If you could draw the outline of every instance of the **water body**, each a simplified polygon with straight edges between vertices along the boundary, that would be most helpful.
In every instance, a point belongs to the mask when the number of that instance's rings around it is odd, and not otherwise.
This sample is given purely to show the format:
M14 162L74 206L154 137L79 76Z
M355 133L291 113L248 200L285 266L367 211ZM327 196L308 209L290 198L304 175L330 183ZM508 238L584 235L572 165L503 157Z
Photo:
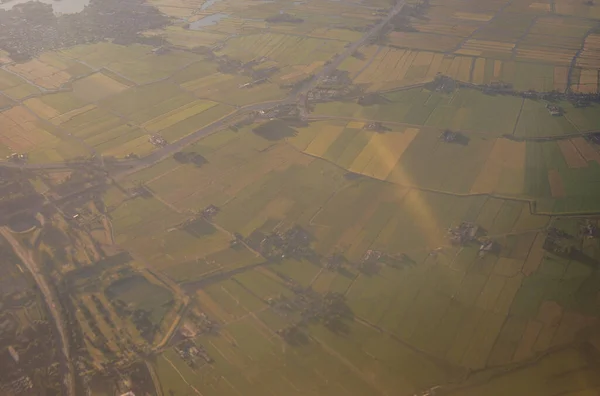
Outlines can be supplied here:
M200 10L204 11L219 1L221 0L207 0L205 3L204 2L200 8Z
M216 13L200 19L189 24L189 30L199 30L204 27L217 24L221 20L229 16L229 14L223 13Z
M89 4L90 0L61 0L57 1L51 0L36 0L42 3L51 4L56 15L57 14L69 14L78 13L82 11L85 6ZM9 10L17 4L23 4L32 0L10 0L0 4L0 9Z

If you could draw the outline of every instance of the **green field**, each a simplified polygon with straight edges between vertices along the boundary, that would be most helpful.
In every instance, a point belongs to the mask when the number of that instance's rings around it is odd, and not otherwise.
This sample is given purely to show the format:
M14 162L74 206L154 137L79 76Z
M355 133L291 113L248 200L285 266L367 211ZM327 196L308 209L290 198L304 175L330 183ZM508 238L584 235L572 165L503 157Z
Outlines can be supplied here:
M600 49L600 7L569 0L408 1L391 26L373 32L393 6L389 0L212 2L152 0L166 26L138 31L136 24L125 29L134 43L121 46L122 37L34 54L33 59L18 63L9 52L0 52L0 157L27 152L31 166L5 165L0 186L7 200L13 195L11 177L22 187L35 180L39 229L17 239L55 290L69 337L74 368L85 375L80 392L95 395L127 392L136 381L130 367L148 364L148 394L171 396L358 396L383 395L406 396L443 395L592 396L600 391L600 146L591 134L600 131L600 106L593 95L582 101L564 93L595 93ZM20 304L39 291L18 279L27 268L6 250L10 268L0 283L13 294L2 296L0 323L4 333L30 339L26 324L49 325L37 303ZM61 381L36 374L27 375L50 395ZM556 91L557 101L524 99L526 90ZM473 84L510 83L517 93L496 93ZM31 348L20 350L19 377L33 355ZM289 117L272 116L275 107L298 104ZM60 227L64 242L50 243L53 227ZM302 101L317 91L337 99ZM169 147L154 147L152 135L162 135ZM198 21L208 16L222 19L197 29ZM345 55L337 74L328 74L340 54ZM559 106L564 114L552 117L547 105ZM395 89L410 80L426 83ZM456 76L455 85L441 76ZM10 389L0 377L0 389Z

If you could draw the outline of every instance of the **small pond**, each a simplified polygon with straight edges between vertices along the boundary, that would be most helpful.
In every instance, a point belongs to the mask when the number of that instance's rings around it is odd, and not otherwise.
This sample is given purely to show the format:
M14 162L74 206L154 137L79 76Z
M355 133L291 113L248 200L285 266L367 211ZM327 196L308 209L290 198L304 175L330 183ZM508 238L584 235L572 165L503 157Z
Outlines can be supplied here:
M215 25L221 20L229 16L229 14L223 13L217 13L205 17L193 22L189 23L189 30L199 30L207 26Z

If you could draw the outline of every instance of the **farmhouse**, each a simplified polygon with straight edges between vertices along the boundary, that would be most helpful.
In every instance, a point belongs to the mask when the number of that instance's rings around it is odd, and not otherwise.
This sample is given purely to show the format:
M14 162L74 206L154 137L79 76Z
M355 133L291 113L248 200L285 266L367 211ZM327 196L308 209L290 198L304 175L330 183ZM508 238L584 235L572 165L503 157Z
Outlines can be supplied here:
M458 226L449 230L450 236L450 240L452 244L463 245L475 240L481 228L475 224L468 222L463 222Z
M380 122L372 122L365 125L364 129L371 131L382 131L384 128L382 123Z
M587 223L583 228L583 236L589 239L595 238L598 234L598 227L595 225L591 223Z
M17 162L22 161L26 161L28 158L28 154L26 153L20 153L22 154L16 153L11 153L10 155L5 158L10 161Z
M170 50L168 47L160 46L161 47L154 48L152 49L152 53L156 55L162 55L166 54L170 52Z
M486 240L481 243L479 250L478 255L481 258L493 251L495 245L493 240Z
M449 143L454 142L458 139L459 135L459 134L448 129L446 129L441 133L440 138L443 142Z
M167 142L162 136L158 135L151 135L149 139L149 142L155 146L158 147L163 147L167 145Z
M214 205L211 204L202 211L202 216L205 218L211 218L219 212L219 208Z
M547 103L546 107L549 113L553 116L561 116L562 114L562 110L559 106L548 104Z

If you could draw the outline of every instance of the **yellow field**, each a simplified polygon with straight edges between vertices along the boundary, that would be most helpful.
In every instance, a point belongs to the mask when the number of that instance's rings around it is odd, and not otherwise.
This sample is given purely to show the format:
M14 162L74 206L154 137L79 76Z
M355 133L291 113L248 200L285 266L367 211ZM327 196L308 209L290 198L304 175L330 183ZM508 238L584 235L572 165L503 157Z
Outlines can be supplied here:
M205 87L221 84L225 82L234 78L234 76L222 73L217 73L206 76L193 80L188 81L180 85L184 89L190 91L196 91L207 88Z
M96 73L76 81L73 84L73 93L76 97L89 102L93 102L101 100L118 93L128 88L128 86L117 81L109 77L102 73Z
M523 185L525 176L525 153L526 147L525 143L512 141L505 139L497 139L483 168L480 172L471 188L471 193L490 193L497 192L499 182L503 172L505 169L515 171L514 175L518 175L518 180L515 180L514 185ZM522 191L502 191L502 193L513 194L517 194Z
M179 108L164 114L149 121L142 125L147 130L153 132L158 132L188 118L207 110L217 105L218 104L214 102L198 100L183 106Z
M317 156L321 156L326 152L329 147L337 138L341 134L344 129L344 126L325 126L310 143L304 151L312 155Z
M388 41L391 46L398 48L402 48L418 50L422 50L446 52L451 51L459 45L461 38L456 36L424 33L402 32L392 32L388 34Z
M586 160L579 151L573 143L569 140L561 140L557 142L557 143L565 160L570 168L583 168L589 166Z
M600 152L593 147L583 138L579 137L571 140L571 141L587 162L588 161L594 161L600 164Z
M30 109L42 118L47 119L51 119L60 115L59 111L47 105L38 98L33 98L27 100L23 102L25 106Z
M485 67L486 61L484 58L478 58L475 62L474 71L473 75L472 82L476 84L483 84L484 82Z
M469 39L462 45L460 49L454 53L464 55L478 56L486 52L493 52L491 53L510 55L513 48L514 48L515 44L506 42L494 41L475 39Z
M494 79L498 79L501 77L502 73L502 61L496 60L494 62L494 75L493 73Z
M50 122L55 125L59 125L63 123L68 121L77 116L85 113L92 110L96 109L96 105L91 104L68 112L57 116L51 119L50 118Z
M454 56L424 51L399 50L395 49L384 49L377 54L367 68L354 79L357 84L372 83L368 90L373 91L430 81L439 73L447 75L461 81L469 82L474 58L469 56ZM481 59L475 66L475 74L483 83L483 75L485 68L485 59Z
M150 0L149 3L153 5L157 8L163 13L170 16L180 18L191 16L205 1L203 0Z
M465 20L469 20L485 22L489 21L493 16L493 15L481 13L460 12L456 12L452 15L456 18Z
M349 169L351 172L362 174L382 180L386 180L388 176L404 152L420 131L415 128L409 128L400 134L399 132L382 134L373 133L368 143L354 160Z
M577 51L575 49L550 47L543 47L531 48L519 47L516 51L516 60L524 60L537 61L543 63L562 64L569 65Z
M58 140L57 138L43 129L39 127L37 118L32 114L24 106L17 106L0 113L0 143L8 147L13 151L19 153L26 152L39 145Z
M122 145L111 149L105 152L103 156L112 156L117 158L121 158L133 153L139 156L144 156L151 152L155 148L148 140L148 136L141 136Z
M292 71L283 75L278 78L283 81L293 80L305 77L312 73L319 68L323 66L325 62L321 61L317 61L307 65L295 65L291 67Z
M49 89L56 89L60 87L71 79L71 75L55 67L42 62L38 59L34 59L25 63L12 65L7 66L7 69L22 76L25 79L39 86Z
M547 3L543 3L536 2L529 4L529 8L534 10L547 12L551 11L551 4Z
M364 127L365 123L364 122L354 121L350 121L346 126L346 128L355 129L361 129Z
M577 66L583 67L596 68L596 69L600 68L600 34L590 34L587 38L584 44L583 50L577 60Z
M308 64L315 61L325 61L331 57L331 54L342 50L346 43L338 40L326 40L318 38L302 37L278 33L262 33L233 37L228 40L226 45L219 53L230 56L241 61L248 61L265 57L278 63L280 67L288 65L303 64ZM291 26L292 31L297 27Z

